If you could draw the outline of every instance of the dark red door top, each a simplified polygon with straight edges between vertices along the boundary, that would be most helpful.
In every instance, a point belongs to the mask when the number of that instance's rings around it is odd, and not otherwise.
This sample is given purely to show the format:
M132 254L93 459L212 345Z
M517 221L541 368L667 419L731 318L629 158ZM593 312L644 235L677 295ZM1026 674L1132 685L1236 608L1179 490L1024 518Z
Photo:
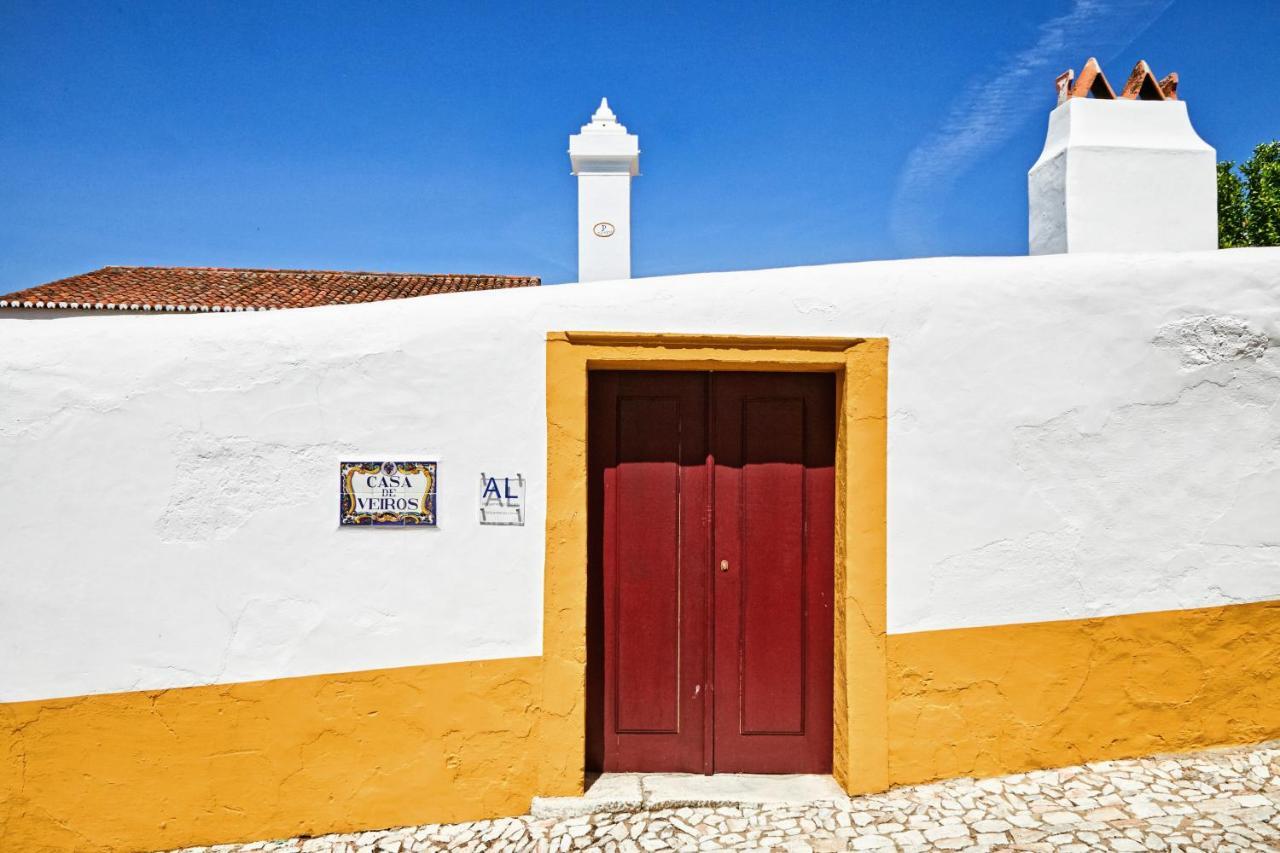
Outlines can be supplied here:
M604 372L591 375L589 450L591 520L588 625L588 760L600 769L669 772L827 772L831 767L834 471L834 377L810 374Z

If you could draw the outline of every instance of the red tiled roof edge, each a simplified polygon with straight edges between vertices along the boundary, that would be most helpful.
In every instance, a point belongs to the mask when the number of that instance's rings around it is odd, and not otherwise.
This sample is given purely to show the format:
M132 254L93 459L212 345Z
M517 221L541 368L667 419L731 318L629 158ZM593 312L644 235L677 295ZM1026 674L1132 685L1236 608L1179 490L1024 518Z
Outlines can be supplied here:
M110 266L0 296L0 308L63 309L174 312L231 312L270 310L382 301L426 295L539 286L539 277L460 274L421 274L344 271L261 269L206 267L148 267Z

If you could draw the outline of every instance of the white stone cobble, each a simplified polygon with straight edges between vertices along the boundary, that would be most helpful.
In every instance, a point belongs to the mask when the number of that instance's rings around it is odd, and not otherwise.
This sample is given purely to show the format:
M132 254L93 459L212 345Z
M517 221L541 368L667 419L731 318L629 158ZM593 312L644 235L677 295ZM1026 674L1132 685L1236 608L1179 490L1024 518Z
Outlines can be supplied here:
M959 850L964 851L1280 851L1280 740L1259 746L1209 751L1183 756L1105 762L984 780L960 779L841 800L833 803L668 808L654 811L612 811L562 819L523 817L186 849L183 853L399 853L503 851L638 853L664 851L769 850L794 852Z

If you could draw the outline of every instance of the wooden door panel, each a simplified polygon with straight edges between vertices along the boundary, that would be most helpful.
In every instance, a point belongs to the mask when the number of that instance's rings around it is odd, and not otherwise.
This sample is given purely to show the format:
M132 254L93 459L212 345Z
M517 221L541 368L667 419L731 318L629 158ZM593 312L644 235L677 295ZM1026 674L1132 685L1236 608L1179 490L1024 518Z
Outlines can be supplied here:
M745 399L741 408L742 464L738 502L740 517L739 535L741 544L738 558L740 675L739 726L744 734L802 734L804 729L805 586L804 581L804 400L800 398Z
M589 766L612 771L789 773L831 770L834 517L835 383L832 375L731 373L592 372L589 388L588 485L589 523L587 749Z
M715 374L712 379L711 452L714 458L714 562L727 561L728 571L714 571L714 769L718 772L828 772L831 766L834 519L834 376L797 374Z
M682 422L679 397L618 398L617 463L614 473L615 528L612 614L615 646L615 715L617 732L679 732L680 599L680 447Z
M588 634L599 642L601 665L588 668L588 751L597 767L612 771L702 772L704 766L707 576L709 543L705 373L593 373L589 388L589 470L594 529L589 541Z

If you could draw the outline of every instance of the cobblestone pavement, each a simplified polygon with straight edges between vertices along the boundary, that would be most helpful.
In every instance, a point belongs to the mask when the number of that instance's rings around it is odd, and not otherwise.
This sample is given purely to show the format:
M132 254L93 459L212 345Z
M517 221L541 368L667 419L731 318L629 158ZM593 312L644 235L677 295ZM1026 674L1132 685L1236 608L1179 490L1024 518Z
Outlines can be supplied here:
M1254 850L1280 851L1280 740L1260 746L1145 759L1106 762L985 780L962 779L813 805L686 807L644 812L606 813L561 819L513 818L207 848L190 848L188 853L247 853L251 851L318 853L415 853L419 851L624 851L764 849L788 851L901 850L1031 851Z

